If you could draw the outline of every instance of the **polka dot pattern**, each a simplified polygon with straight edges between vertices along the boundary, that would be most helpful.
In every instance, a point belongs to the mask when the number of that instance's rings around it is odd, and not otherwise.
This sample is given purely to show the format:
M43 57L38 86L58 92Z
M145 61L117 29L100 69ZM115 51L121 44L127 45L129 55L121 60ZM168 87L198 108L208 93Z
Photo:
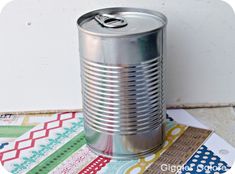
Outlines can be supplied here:
M201 174L211 174L224 173L229 169L232 167L229 167L227 163L223 161L211 151L204 145L194 154L194 155L188 162L185 166L186 167L184 168L189 170L183 170L179 173L184 174L196 174L194 173ZM189 166L189 169L188 168Z

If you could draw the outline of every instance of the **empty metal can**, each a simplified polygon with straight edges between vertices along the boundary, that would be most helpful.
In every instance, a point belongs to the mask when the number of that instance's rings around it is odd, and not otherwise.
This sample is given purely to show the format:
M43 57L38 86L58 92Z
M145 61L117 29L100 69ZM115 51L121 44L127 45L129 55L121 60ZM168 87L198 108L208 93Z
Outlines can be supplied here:
M160 148L164 142L165 136L165 115L166 111L165 102L164 66L165 48L165 32L167 21L166 17L162 14L158 12L143 9L131 8L107 8L90 12L81 16L78 20L82 86L83 100L84 127L87 143L94 152L107 156L124 159L134 158L149 154Z

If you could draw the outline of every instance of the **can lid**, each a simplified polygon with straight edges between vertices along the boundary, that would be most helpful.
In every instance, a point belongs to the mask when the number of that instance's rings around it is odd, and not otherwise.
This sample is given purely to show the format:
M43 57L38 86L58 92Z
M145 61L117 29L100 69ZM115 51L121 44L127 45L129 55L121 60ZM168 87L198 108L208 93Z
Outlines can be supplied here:
M122 36L139 34L146 33L160 29L164 27L167 23L167 18L162 14L158 12L144 9L132 8L126 8L120 7L122 8L110 8L102 9L90 12L81 16L78 20L78 25L80 30L87 33L100 36Z

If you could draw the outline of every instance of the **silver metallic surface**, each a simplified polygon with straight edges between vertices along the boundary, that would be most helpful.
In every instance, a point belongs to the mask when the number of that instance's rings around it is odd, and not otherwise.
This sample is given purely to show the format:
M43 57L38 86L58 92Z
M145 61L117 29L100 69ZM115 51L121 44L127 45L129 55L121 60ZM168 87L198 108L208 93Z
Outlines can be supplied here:
M84 15L78 20L80 49L82 85L83 93L83 109L85 120L85 131L87 142L91 149L96 152L103 155L126 159L148 154L160 148L164 141L165 123L165 115L166 111L165 104L164 63L163 59L165 52L165 37L166 17L159 13L147 10L130 8L111 8L94 11ZM103 22L108 18L100 19L104 16L116 19ZM106 27L103 23L107 23Z
M128 24L126 20L124 20L126 19L119 16L106 14L99 15L101 14L95 16L96 21L98 21L102 26L110 28L117 28L126 26Z

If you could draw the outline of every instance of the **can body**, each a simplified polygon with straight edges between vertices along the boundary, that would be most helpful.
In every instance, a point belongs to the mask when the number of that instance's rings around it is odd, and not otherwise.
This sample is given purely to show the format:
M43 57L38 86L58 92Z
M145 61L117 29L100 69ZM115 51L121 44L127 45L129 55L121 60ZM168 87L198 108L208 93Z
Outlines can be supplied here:
M78 20L79 30L79 42L81 65L81 74L83 99L84 127L87 143L92 150L100 154L124 159L137 157L151 153L160 148L164 141L165 137L165 112L166 114L165 100L164 67L166 18L159 13L141 9L127 8L109 8L95 11L84 15ZM121 21L121 27L119 25L121 19L107 19L109 27L103 26L97 21L98 28L95 33L92 26L96 22L91 19L94 14L96 16L105 13L113 14L118 13L118 17L127 15L127 21ZM163 25L159 27L150 26L150 30L144 28L140 31L134 27L136 17L140 22L136 23L141 25L142 20L154 20L154 15L156 19L162 20ZM142 19L142 15L152 15L150 19ZM114 24L115 28L108 28ZM84 20L89 24L84 24ZM104 21L108 18L105 16ZM86 21L87 17L90 20ZM133 28L133 30L127 28Z

